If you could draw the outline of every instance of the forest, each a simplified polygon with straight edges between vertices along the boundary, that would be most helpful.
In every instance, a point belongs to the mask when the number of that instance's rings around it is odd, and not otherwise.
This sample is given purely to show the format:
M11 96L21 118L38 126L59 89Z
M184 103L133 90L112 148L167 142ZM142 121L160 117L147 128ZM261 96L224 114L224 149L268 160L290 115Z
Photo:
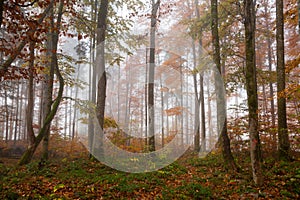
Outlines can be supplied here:
M300 0L80 0L0 0L0 199L300 199Z

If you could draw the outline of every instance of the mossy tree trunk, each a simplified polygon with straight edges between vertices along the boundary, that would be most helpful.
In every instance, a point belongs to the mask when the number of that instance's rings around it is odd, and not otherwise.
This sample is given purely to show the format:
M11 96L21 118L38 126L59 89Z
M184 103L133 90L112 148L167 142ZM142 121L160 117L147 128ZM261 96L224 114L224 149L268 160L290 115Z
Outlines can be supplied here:
M259 133L258 128L259 130L258 117L258 103L257 90L256 67L255 44L255 17L256 19L255 12L255 5L254 0L244 0L244 16L245 36L246 58L246 87L248 100L249 120L250 147L251 162L253 179L256 184L260 186L263 182L263 176L261 166L261 149Z
M236 171L238 170L238 168L234 160L230 147L230 141L227 132L227 121L226 102L225 94L223 94L222 86L217 85L216 90L216 94L218 95L217 99L217 103L218 123L220 123L220 127L218 127L218 131L222 132L221 133L220 140L222 148L222 152L225 164L229 168ZM212 37L213 47L213 58L219 73L222 75L221 65L220 48L219 40L218 23L218 1L216 0L211 0L211 19L212 17L211 26ZM223 118L224 116L224 124L220 122Z

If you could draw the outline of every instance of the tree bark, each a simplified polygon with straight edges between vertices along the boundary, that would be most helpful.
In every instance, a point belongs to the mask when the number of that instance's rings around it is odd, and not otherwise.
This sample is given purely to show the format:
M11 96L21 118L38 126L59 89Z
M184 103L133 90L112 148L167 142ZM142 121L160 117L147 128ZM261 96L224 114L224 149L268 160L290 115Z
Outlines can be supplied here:
M290 158L289 152L290 148L287 125L286 108L286 100L284 92L285 90L285 71L284 48L284 27L283 4L283 0L276 0L276 40L277 46L276 44L277 50L277 81L278 113L278 133L279 147L278 147L280 159L285 160L289 160Z
M157 15L158 9L160 5L160 0L157 0L154 4L154 0L152 0L151 24L150 31L150 43L149 64L149 68L148 89L148 116L149 134L148 132L149 138L149 151L155 151L155 138L154 131L155 133L154 108L154 82L155 62L155 32L157 21Z
M27 107L26 118L27 124L26 122L28 138L29 144L30 146L34 144L35 138L33 127L33 118L34 100L34 90L33 86L34 70L34 53L35 43L36 42L32 41L30 43L30 55L29 70L29 74L28 93L28 98Z
M259 128L258 121L258 108L257 85L256 72L255 49L255 5L253 0L244 0L244 10L245 8L244 17L245 34L246 56L246 87L248 99L249 121L250 146L251 161L253 178L255 184L259 185L259 186L263 184L263 176L261 166L261 156L260 141L258 129Z
M55 69L53 57L56 51L55 47L55 43L54 39L55 35L54 26L54 10L53 6L50 12L50 18L49 16L50 27L48 27L47 39L46 44L46 50L47 48L46 56L50 60L47 60L46 66L48 71L47 72L44 77L45 81L43 83L44 88L43 89L42 118L42 124L51 110L53 90L54 76L54 67ZM42 160L48 160L48 149L49 143L50 131L51 121L46 129L46 133L43 139L43 143Z
M97 46L96 59L98 63L96 65L97 70L99 73L97 74L99 78L98 80L97 91L96 114L98 122L103 131L104 125L105 104L106 100L106 90L107 80L105 66L105 44L104 44L106 33L107 24L108 4L108 0L101 0L99 9L98 13L97 26L97 42L96 40ZM100 134L100 139L98 144L94 144L93 151L93 152L97 152L98 156L102 157L104 149L103 148L103 134Z
M225 94L223 94L223 90L217 85L216 89L217 99L217 103L218 125L222 119L221 118L222 115L225 115L224 124L223 123L221 127L218 127L218 131L222 132L221 133L221 139L222 153L224 161L227 167L233 170L237 171L238 169L231 152L230 145L230 141L227 132L227 124L226 103L224 99L225 98ZM211 28L212 33L213 53L213 58L216 65L219 73L222 75L221 65L220 48L219 40L218 23L218 1L216 0L211 0L211 15L212 19Z
M193 57L193 69L194 67L193 78L194 87L195 97L195 110L194 129L195 133L194 140L194 149L196 152L200 152L200 109L201 100L199 96L197 78L197 63L196 48L195 44L196 38L196 32L195 35L191 38L193 39L192 43ZM195 4L196 17L199 19L200 17L199 11L197 5L198 7L198 0L195 0L194 4ZM199 48L201 48L201 41L199 41ZM200 52L199 55L200 57Z
M267 54L268 64L268 69L271 74L272 70L272 33L270 29L270 20L268 15L266 18L266 27L269 32L268 31L267 38L267 46L268 50ZM274 94L274 90L272 81L269 82L270 94L269 93L270 104L271 120L272 128L275 128L275 120L276 122L275 115L275 111ZM276 143L277 142L276 133L274 132L272 136L274 146L273 147L274 151L275 150L277 146ZM267 15L268 9L268 4L269 2L267 0L264 10L266 15Z

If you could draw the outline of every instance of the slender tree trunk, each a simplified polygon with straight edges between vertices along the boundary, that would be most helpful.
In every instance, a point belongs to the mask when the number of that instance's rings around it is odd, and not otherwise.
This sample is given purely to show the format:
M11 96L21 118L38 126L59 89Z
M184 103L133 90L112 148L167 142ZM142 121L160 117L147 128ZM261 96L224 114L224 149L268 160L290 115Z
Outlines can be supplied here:
M19 123L20 128L18 130L18 138L22 140L26 140L27 138L27 137L26 120L20 120L26 118L26 110L24 113L23 108L23 100L26 99L27 99L27 97L24 91L26 91L24 86L26 83L26 81L21 81L21 87L20 96L21 94L20 101L20 112L16 114L18 114L20 121L20 125Z
M162 126L161 130L162 144L162 148L163 148L165 144L165 140L164 125L164 101L163 90L162 79L160 76L161 88L160 94L161 98L161 126Z
M197 75L194 71L193 76L194 89L195 97L195 111L194 128L195 133L194 140L194 150L197 152L201 151L200 150L200 123L199 114L200 108L199 110L200 105L200 101L198 93ZM195 48L194 39L192 44L193 52L193 60L194 70L196 70L196 52Z
M205 110L204 93L204 86L203 74L201 74L200 77L200 98L201 112L201 121L201 147L200 151L203 152L207 151L206 150L206 126L205 121L206 119L205 114ZM201 46L198 47L201 48Z
M221 136L222 152L224 161L227 167L233 170L238 170L238 168L235 162L231 152L230 145L230 141L227 132L227 127L226 100L224 92L221 85L218 85L219 81L218 82L216 77L215 79L216 83L217 105L217 113L218 125L220 125L217 129L220 133L221 131ZM219 73L222 75L221 65L220 48L219 42L218 23L218 1L216 0L211 0L211 11L212 21L211 25L212 35L212 39L214 52L213 57ZM224 122L223 125L221 121L224 114Z
M91 46L90 52L91 58L90 56L91 61L90 70L90 89L91 93L89 99L94 106L96 103L96 92L97 94L96 87L96 82L97 76L95 62L95 54L96 48L95 50L96 37L95 32L92 33L92 37L90 43L90 48ZM90 151L90 153L93 147L94 131L95 129L93 119L93 112L90 112L89 115L88 135L88 147ZM91 4L92 14L92 21L96 21L97 20L98 6L98 0L96 0ZM92 154L90 154L89 157L92 158Z
M283 4L283 0L276 0L276 38L277 46L276 44L277 50L277 80L278 110L278 125L279 155L280 159L285 160L290 160L289 150L290 152L290 145L289 141L287 125L286 108L286 100L284 92L285 90L285 71L284 48L284 25Z
M270 25L270 20L268 15L266 18L266 29L269 30L269 31L267 35L267 46L268 50L267 55L268 65L268 69L271 74L272 70L272 45ZM274 97L274 93L273 84L271 80L269 83L270 92L269 96L270 102L271 122L273 129L275 126L275 110ZM269 2L267 1L265 4L264 11L267 16ZM274 135L273 137L274 139L273 141L275 145L276 143L276 135Z
M198 96L198 92L196 92L198 108L195 109L197 114L195 115L200 115L200 117L196 123L199 123L199 128L195 129L197 130L195 138L195 140L201 140L201 146L199 141L195 141L195 150L198 151L204 152L206 149L206 141L205 118L205 108L204 95L203 76L203 72L200 72L200 76L199 83L200 84L199 97ZM202 31L200 28L198 35L198 56L199 62L201 62L202 52ZM195 0L195 10L197 19L200 19L200 15L198 7L198 0ZM198 87L197 86L197 79L195 74L194 77L194 84L196 84L196 85L193 87ZM200 134L201 132L201 136L200 138ZM196 88L195 88L195 92L196 90ZM199 147L198 145L199 142Z
M184 144L184 130L183 126L184 122L184 112L183 105L184 107L183 102L183 79L184 81L183 75L182 66L180 66L180 85L181 95L180 104L182 111L181 110L180 120L181 136L181 146L185 145Z
M270 106L271 111L271 115L272 127L275 127L275 113L274 98L274 94L273 83L271 82L269 82L270 92L270 102L271 108ZM268 67L270 74L272 71L272 46L271 35L271 31L270 31L267 36L267 42L268 50L267 55L268 63ZM266 22L266 26L267 30L270 30L270 22L269 17L267 17ZM268 6L268 1L265 5L265 13L267 14L268 9L267 4Z
M14 144L16 144L17 139L20 140L20 138L18 138L18 134L17 134L19 126L19 108L20 102L19 104L20 96L20 81L18 80L16 80L17 89L16 94L17 92L16 102L15 100L16 109L15 118L14 133Z
M9 116L10 111L9 113L7 98L8 100L7 89L5 89L4 93L5 103L4 101L5 105L5 141L8 142L9 136L9 117L10 115ZM7 87L9 86L5 86L3 87Z
M34 89L33 85L34 65L34 56L35 42L31 41L30 44L30 56L29 71L28 90L28 100L27 105L26 120L26 124L28 137L29 145L31 146L34 144L35 138L33 127L33 118L34 100Z
M258 129L259 128L258 121L258 107L257 86L256 73L255 50L255 8L255 4L253 0L244 0L244 10L245 8L244 17L245 32L246 54L246 86L248 99L249 119L250 148L251 161L253 178L254 182L259 186L263 184L263 176L261 166L261 156L260 141Z
M148 51L146 48L146 67L145 82L145 86L144 91L145 97L144 102L145 100L145 145L148 150L148 86L147 88L148 84L148 70L149 72L148 67Z
M150 45L149 64L149 68L148 89L148 109L149 137L149 151L155 151L155 136L154 134L155 128L154 101L154 82L155 62L155 32L157 21L157 15L158 9L160 5L160 0L157 0L154 4L154 0L152 0L151 24L150 31Z

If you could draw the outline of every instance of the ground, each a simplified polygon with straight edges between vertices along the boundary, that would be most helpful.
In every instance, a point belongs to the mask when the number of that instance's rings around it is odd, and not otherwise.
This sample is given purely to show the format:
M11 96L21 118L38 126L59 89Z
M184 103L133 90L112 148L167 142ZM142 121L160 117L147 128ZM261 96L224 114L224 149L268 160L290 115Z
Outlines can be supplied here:
M158 199L267 199L300 199L300 161L296 160L292 162L284 162L273 159L268 159L264 161L264 184L261 188L256 187L251 178L250 158L247 152L241 152L235 156L237 162L242 169L239 173L227 171L223 165L222 156L218 153L212 153L202 160L194 153L188 152L177 161L170 165L158 171L149 173L133 174L121 172L110 168L97 161L94 161L88 158L87 154L81 154L80 156L51 159L46 163L41 163L37 160L25 166L20 167L15 165L16 160L2 160L0 164L0 199Z

